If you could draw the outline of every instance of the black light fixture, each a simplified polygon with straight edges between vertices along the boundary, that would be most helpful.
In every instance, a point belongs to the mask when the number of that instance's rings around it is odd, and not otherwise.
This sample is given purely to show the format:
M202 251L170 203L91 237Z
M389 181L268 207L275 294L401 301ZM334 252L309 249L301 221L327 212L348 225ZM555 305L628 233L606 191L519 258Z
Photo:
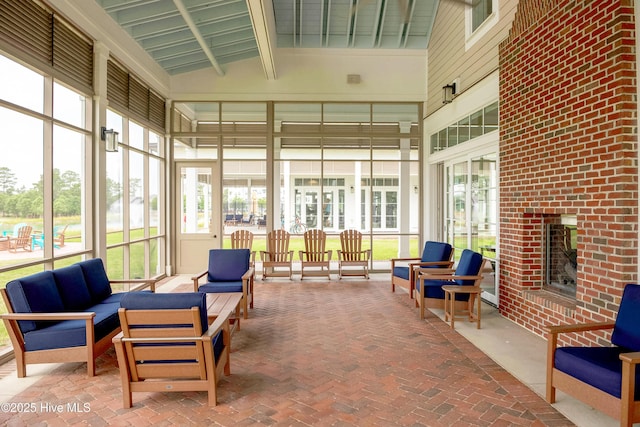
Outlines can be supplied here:
M456 93L456 84L454 81L453 83L443 86L443 96L442 103L445 104L451 103Z
M105 142L105 148L107 152L118 152L118 133L112 129L106 129L106 127L101 127L101 140Z

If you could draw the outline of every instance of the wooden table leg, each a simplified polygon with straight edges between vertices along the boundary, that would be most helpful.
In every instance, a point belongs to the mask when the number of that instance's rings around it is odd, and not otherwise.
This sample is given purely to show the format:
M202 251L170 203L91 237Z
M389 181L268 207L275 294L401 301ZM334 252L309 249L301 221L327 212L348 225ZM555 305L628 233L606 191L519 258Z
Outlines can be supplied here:
M445 316L445 322L450 321L450 327L454 329L455 315L455 307L454 303L455 299L455 292L449 290L445 290L444 300Z

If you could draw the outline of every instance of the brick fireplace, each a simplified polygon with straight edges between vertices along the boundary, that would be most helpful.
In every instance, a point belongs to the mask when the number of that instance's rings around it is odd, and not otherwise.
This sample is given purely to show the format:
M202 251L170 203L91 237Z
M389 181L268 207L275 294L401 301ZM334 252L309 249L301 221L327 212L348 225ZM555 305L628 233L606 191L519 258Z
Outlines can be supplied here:
M615 317L624 284L637 281L638 243L638 196L635 28L633 2L620 0L580 1L520 0L510 36L500 44L500 261L500 309L503 315L538 334L543 334L543 327L549 324L607 320ZM574 217L577 232L576 247L575 297L545 288L545 224L564 216ZM597 342L601 336L589 336L585 342Z

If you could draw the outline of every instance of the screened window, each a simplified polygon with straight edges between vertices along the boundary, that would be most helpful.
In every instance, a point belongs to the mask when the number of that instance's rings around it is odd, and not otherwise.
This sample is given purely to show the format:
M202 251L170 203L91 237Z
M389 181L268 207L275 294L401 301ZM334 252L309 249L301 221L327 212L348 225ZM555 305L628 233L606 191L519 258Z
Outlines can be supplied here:
M23 65L0 54L0 122L3 126L3 137L0 143L0 250L0 287L15 278L54 267L69 265L92 251L86 238L93 225L92 218L87 217L88 194L92 186L90 157L91 149L91 134L87 124L92 113L88 95L63 83L44 73ZM0 347L6 344L4 326L0 324ZM6 309L0 301L0 313L6 313Z

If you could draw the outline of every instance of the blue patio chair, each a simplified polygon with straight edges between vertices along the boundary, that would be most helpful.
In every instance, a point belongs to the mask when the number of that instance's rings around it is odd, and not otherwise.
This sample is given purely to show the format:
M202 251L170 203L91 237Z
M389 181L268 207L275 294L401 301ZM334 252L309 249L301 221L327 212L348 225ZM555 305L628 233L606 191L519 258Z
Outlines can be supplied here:
M547 371L546 400L550 403L556 403L556 388L620 421L620 426L631 426L636 422L640 422L640 388L636 386L640 380L640 372L635 368L640 361L640 284L628 284L624 289L617 316L615 321L563 325L547 327ZM584 332L614 329L611 335L611 346L603 346L557 347L559 333L586 333Z
M429 241L425 242L421 258L414 257L412 258L397 258L391 259L391 286L392 292L395 292L395 287L399 286L407 289L409 294L410 298L414 297L416 274L417 268L431 268L435 267L446 268L450 268L453 264L452 260L454 251L451 245L443 242Z
M424 319L425 308L444 308L444 291L441 287L447 285L470 286L479 286L482 279L481 270L484 260L482 255L466 248L462 253L455 270L443 268L431 268L419 269L414 294L416 302L416 306L420 308L420 319ZM463 309L472 310L476 295L465 293L457 293L455 303L456 309Z
M242 292L242 299L240 303L243 310L243 316L246 320L248 316L248 308L253 308L253 300L254 270L250 263L250 258L251 254L249 249L213 249L209 251L209 260L208 269L192 277L194 285L194 292L209 293L229 293ZM206 276L206 282L201 284L200 279Z

